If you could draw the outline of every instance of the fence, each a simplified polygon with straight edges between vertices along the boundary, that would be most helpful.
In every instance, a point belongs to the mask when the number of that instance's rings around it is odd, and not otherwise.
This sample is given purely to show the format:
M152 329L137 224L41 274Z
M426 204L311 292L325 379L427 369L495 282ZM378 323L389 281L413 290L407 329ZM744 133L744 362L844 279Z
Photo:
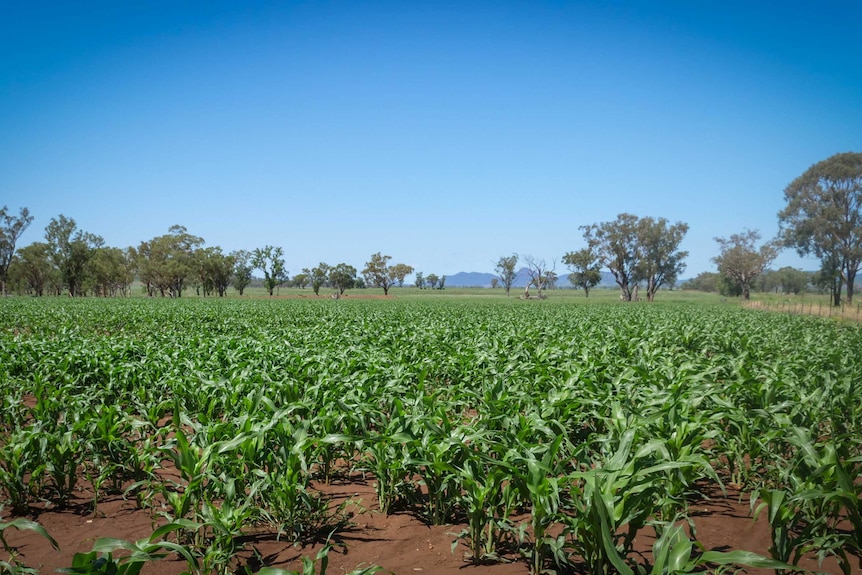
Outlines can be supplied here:
M802 315L810 315L822 317L837 317L857 321L862 321L862 303L854 305L847 305L843 303L840 307L821 302L786 302L752 301L743 301L743 306L749 309L758 309L775 312Z

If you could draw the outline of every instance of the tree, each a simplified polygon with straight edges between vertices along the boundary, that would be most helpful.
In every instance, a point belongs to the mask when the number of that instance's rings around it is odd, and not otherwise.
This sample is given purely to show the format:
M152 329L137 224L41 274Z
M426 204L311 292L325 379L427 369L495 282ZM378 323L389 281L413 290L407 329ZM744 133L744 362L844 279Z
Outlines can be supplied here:
M185 226L175 225L170 227L168 233L141 243L138 249L139 263L139 274L146 287L148 295L153 296L157 292L163 296L180 298L188 277L195 278L198 267L195 252L204 242L203 238L189 234Z
M397 283L399 287L403 287L404 282L407 276L414 272L414 267L401 263L392 266L392 272Z
M446 276L447 275L444 275L440 276L437 289L439 290L443 290L445 288Z
M295 274L292 281L292 285L301 289L305 289L309 285L310 281L309 274L302 272L304 273Z
M812 166L785 188L784 194L787 205L778 215L781 228L780 236L783 246L796 248L800 255L814 254L824 262L824 267L832 267L835 261L847 288L847 302L852 303L855 278L862 265L862 153L848 153L837 154ZM834 304L840 306L840 290L833 290Z
M34 295L40 297L44 295L45 289L52 281L59 281L59 277L53 277L59 275L50 261L50 247L47 243L39 242L34 243L19 249L10 268L10 275L15 277L27 286L28 291Z
M552 278L556 282L556 276L555 271L556 261L554 260L550 266L544 259L537 259L530 255L523 257L527 267L527 272L529 279L525 291L525 297L529 297L529 288L531 285L536 287L537 291L537 297L542 300L545 296L544 291L548 285L548 280Z
M416 288L424 289L426 281L423 272L416 272L414 284Z
M396 264L392 266L387 265L392 256L381 255L380 251L371 256L371 260L366 262L366 266L362 273L367 283L372 286L383 288L384 295L388 295L389 290L398 280L399 274L408 269L411 271L403 274L405 276L412 272L413 268L404 264ZM403 275L401 281L403 284Z
M688 255L688 251L679 251L679 246L688 230L688 225L682 221L670 226L665 218L643 217L637 223L638 261L635 267L635 282L645 281L647 288L647 301L654 301L655 293L662 285L675 283L680 274L685 270L684 260Z
M588 297L590 289L600 283L602 278L601 273L601 265L595 252L588 247L574 252L567 252L563 257L563 263L567 265L572 273L568 277L571 284L577 288L582 288L585 292L585 297Z
M0 211L0 292L4 297L6 294L6 283L10 265L15 254L17 241L33 221L33 216L30 215L28 208L24 207L20 209L19 216L15 217L8 213L8 207L4 205Z
M224 297L232 279L236 262L234 255L225 255L219 246L196 250L198 260L200 285L204 290L204 295L208 295L215 291L219 297Z
M83 288L86 264L95 253L96 248L101 247L105 241L100 237L78 229L74 219L68 218L61 214L57 219L52 218L47 227L45 236L49 249L49 257L52 263L59 271L62 281L70 296L83 295Z
M283 256L283 248L279 247L275 247L267 245L263 248L258 248L253 251L252 256L252 264L255 269L261 270L264 274L264 285L271 297L276 287L284 283L288 277Z
M490 287L493 289L497 288L499 284L499 278L495 277L490 280Z
M759 247L755 246L761 236L757 230L747 230L740 234L734 234L727 238L714 237L720 248L720 254L712 259L717 265L720 273L741 289L743 299L750 300L751 283L767 268L777 255L777 250L770 242Z
M707 292L717 292L720 274L713 272L702 272L696 277L685 282L680 288L684 290L693 290Z
M231 255L234 259L234 263L232 279L232 285L238 292L241 297L246 287L251 283L252 275L254 268L251 262L251 253L245 250L231 251Z
M114 247L101 247L96 249L93 255L86 264L86 282L94 295L104 297L114 296L118 294L126 296L134 279L136 264L136 255L134 251L124 250Z
M330 268L328 264L321 262L318 266L309 270L308 268L303 269L303 272L307 274L313 291L315 295L319 295L320 288L328 281Z
M338 291L338 295L342 295L346 289L354 288L357 272L356 268L345 263L340 263L330 269L329 276L329 280L332 286Z
M519 259L516 253L511 256L504 256L499 259L495 268L499 276L500 281L506 293L507 297L510 295L510 290L516 277L516 272L515 268Z
M816 272L812 278L813 285L821 290L829 292L834 305L839 306L841 299L842 275L839 262L837 256L833 254L831 257L826 257L821 260L821 268Z
M811 279L811 275L805 271L786 266L781 268L774 273L778 286L782 293L794 294L797 295L806 290Z
M639 256L638 218L631 214L623 213L618 215L615 221L607 222L579 227L583 232L589 249L594 251L602 265L610 270L621 291L621 298L625 301L631 301L633 284L636 284L636 275L638 270Z
M430 289L435 290L438 283L439 279L439 277L435 274L429 274L426 278L425 280Z
M232 275L232 285L238 292L241 297L246 287L251 283L253 268L251 264L251 253L245 250L237 250L230 253L234 260L234 265Z
M757 290L763 292L771 292L797 295L806 290L811 280L811 274L789 266L785 266L777 270L765 270L758 278L756 282Z

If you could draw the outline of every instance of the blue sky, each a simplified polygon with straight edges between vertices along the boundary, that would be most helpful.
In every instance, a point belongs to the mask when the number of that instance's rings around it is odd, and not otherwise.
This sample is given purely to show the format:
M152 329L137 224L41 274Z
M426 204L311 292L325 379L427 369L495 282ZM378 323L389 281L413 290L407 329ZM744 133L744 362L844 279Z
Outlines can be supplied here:
M0 2L0 205L27 206L36 218L19 245L42 240L49 219L62 213L115 247L137 245L179 224L225 251L282 245L291 275L320 261L361 266L377 250L428 274L492 270L499 256L518 253L551 260L584 245L579 226L613 219L621 212L686 221L691 227L682 247L690 252L686 277L714 269L715 238L755 227L767 238L775 234L785 186L814 163L839 152L862 151L862 6L855 2L281 2L34 2ZM818 263L786 253L775 264L815 269Z

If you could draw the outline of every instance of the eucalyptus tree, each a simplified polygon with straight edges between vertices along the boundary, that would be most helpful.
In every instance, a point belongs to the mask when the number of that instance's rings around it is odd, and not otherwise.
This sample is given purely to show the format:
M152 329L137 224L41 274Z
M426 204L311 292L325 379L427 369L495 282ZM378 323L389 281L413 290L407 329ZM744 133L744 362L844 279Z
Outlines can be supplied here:
M136 261L136 255L133 249L125 250L114 247L101 247L96 249L91 259L86 263L86 280L85 285L89 286L94 295L104 297L120 295L125 296L129 294L130 287L135 278Z
M194 277L196 266L195 252L204 242L203 238L189 234L185 226L175 225L169 228L169 233L141 243L138 249L140 279L146 284L148 295L153 295L157 292L163 296L180 297L189 277Z
M687 280L681 287L681 289L708 292L718 292L718 283L721 276L715 272L702 272L694 278Z
M204 290L204 294L207 295L215 291L219 297L224 297L231 282L236 262L234 255L224 254L219 246L216 246L197 250L198 279Z
M395 264L391 266L388 264L392 257L378 252L373 254L363 270L362 273L368 285L375 287L381 287L384 291L384 295L387 295L390 288L397 283L403 284L404 277L413 272L413 268L404 264Z
M251 283L252 275L254 268L251 263L251 253L245 250L238 250L230 253L234 260L234 265L232 277L232 285L238 292L241 297L246 287Z
M52 218L46 229L45 236L49 249L49 258L54 266L58 269L62 281L70 296L82 295L87 263L95 254L97 249L103 245L104 241L101 237L79 229L74 219L68 218L61 214L58 218Z
M310 280L309 275L303 272L294 275L291 281L291 285L298 288L303 289L309 286Z
M590 289L599 284L602 278L601 273L601 265L595 252L588 247L574 252L567 252L563 257L563 263L567 265L571 272L568 277L571 284L577 288L582 288L585 292L585 297L588 297Z
M840 306L843 281L841 267L838 256L834 254L821 258L821 268L816 272L812 278L812 282L818 289L829 292L834 306Z
M0 210L0 293L5 296L6 294L6 284L9 268L16 250L17 241L32 222L33 218L26 207L21 208L17 217L11 215L8 211L8 207L4 205Z
M432 273L425 277L425 282L428 287L433 290L436 289L438 283L440 279L437 275Z
M757 283L757 290L764 292L773 292L789 294L798 294L805 291L808 285L811 281L811 275L807 272L788 266L775 270L768 270L759 276Z
M53 266L49 258L50 254L50 248L48 244L43 242L35 242L19 249L10 267L10 277L14 278L19 285L26 286L26 290L36 296L43 296L47 288L51 285L59 282L58 272Z
M414 272L414 268L406 264L400 263L392 266L392 272L399 287L403 287L404 282L407 276Z
M331 286L337 290L339 295L342 295L346 289L350 289L354 287L357 274L356 268L345 263L340 263L330 269L328 277Z
M252 255L252 265L264 273L264 285L271 297L276 287L284 283L288 278L287 271L285 267L283 247L275 247L267 245L263 248L259 248L255 249Z
M714 237L720 248L720 254L712 259L717 265L720 273L741 289L742 297L746 300L750 299L751 286L754 281L769 265L777 255L777 251L774 245L768 242L758 247L757 243L761 237L757 230L747 230L742 233L732 235L728 238Z
M621 300L632 301L632 290L636 282L636 278L640 256L638 231L639 221L638 217L627 213L618 214L617 220L580 227L589 249L594 250L603 266L609 269L621 290Z
M639 256L635 271L635 281L645 281L647 289L647 298L650 302L654 301L655 293L662 285L673 284L686 267L684 261L688 255L688 251L680 251L679 246L688 231L688 225L680 221L670 226L667 219L661 218L643 217L639 220L637 232Z
M320 262L316 267L310 269L306 268L303 269L303 273L307 274L310 284L315 295L319 295L320 288L324 286L329 279L330 266L324 262Z
M415 287L421 289L425 289L426 280L423 272L416 272L414 282Z
M516 277L516 267L518 260L518 254L513 254L512 256L501 256L496 265L495 269L498 274L501 284L505 290L507 297L510 295L510 290Z
M642 281L646 283L648 301L653 301L656 291L663 285L674 282L678 276L685 268L684 260L689 253L678 249L689 228L683 221L670 225L666 218L639 217L626 213L618 214L617 220L581 227L590 252L595 253L601 264L609 269L621 290L621 299L631 302L636 286Z
M529 296L529 288L532 284L537 290L537 297L540 299L544 298L544 290L550 285L551 281L555 282L557 277L555 272L556 262L554 259L550 265L544 259L536 258L531 255L526 255L524 258L529 279L525 291L525 296Z
M784 194L787 205L778 215L781 228L780 237L784 246L796 248L801 256L813 254L825 262L825 267L833 267L835 262L847 289L847 302L852 303L856 275L862 266L862 153L847 152L836 154L813 165L785 188ZM835 305L840 305L840 291L833 290Z

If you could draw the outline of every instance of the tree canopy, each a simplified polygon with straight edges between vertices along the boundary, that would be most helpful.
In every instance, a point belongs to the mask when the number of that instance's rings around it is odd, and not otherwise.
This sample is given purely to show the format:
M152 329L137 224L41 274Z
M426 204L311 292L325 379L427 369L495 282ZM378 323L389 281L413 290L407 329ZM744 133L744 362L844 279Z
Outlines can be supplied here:
M388 263L391 257L378 252L373 254L363 270L362 273L368 285L384 289L384 295L388 295L390 289L395 283L403 284L405 276L413 272L413 268L405 264L395 264L390 267Z
M586 297L589 297L589 292L591 288L599 284L602 278L601 271L601 265L595 252L588 247L574 252L567 252L563 257L563 263L567 265L572 273L569 274L568 278L571 284L577 288L583 289Z
M796 248L800 255L813 254L821 259L824 269L831 268L837 269L847 288L847 302L852 303L855 279L862 263L862 153L848 153L837 154L812 166L785 188L784 195L787 205L779 214L780 238L783 246ZM835 294L835 304L840 305L840 290Z
M685 268L684 261L689 252L679 250L679 246L688 230L688 225L682 222L670 225L667 219L647 217L641 218L626 212L618 215L616 220L581 227L590 253L594 253L599 261L610 270L621 290L621 300L632 301L633 289L642 281L646 282L648 300L653 301L656 291L663 285L675 282L678 276Z
M268 245L263 248L257 248L252 253L252 265L264 273L264 285L267 290L269 295L272 296L275 288L285 282L288 278L287 270L285 269L285 265L283 248Z
M70 296L74 296L83 291L83 283L85 276L85 267L97 248L102 246L104 241L101 237L78 229L74 219L68 218L61 214L58 218L52 218L46 229L45 238L49 248L49 257L59 271L61 279Z
M499 276L500 282L504 289L508 297L516 276L516 267L518 260L518 254L513 254L510 256L502 256L498 261L495 269Z
M746 300L750 299L751 286L757 276L761 274L777 256L777 251L774 245L768 242L758 247L757 243L761 237L757 230L747 230L742 233L732 235L728 238L715 237L715 241L719 244L720 254L713 259L722 275L729 279L741 289L742 297Z
M635 281L646 281L648 301L654 301L655 293L662 285L673 284L686 267L684 261L688 256L688 251L679 251L679 246L688 231L688 225L682 222L671 225L665 218L644 217L639 221L637 230L639 255L635 270Z
M33 216L30 215L28 208L24 207L20 209L19 215L16 217L9 214L8 207L4 205L0 211L0 293L5 296L6 294L6 284L9 268L16 250L17 241L33 220Z
M169 228L169 233L141 243L138 249L139 259L139 274L147 288L148 294L153 295L157 292L164 296L181 297L188 278L194 277L196 266L194 251L205 242L203 238L189 234L185 226L175 225Z

